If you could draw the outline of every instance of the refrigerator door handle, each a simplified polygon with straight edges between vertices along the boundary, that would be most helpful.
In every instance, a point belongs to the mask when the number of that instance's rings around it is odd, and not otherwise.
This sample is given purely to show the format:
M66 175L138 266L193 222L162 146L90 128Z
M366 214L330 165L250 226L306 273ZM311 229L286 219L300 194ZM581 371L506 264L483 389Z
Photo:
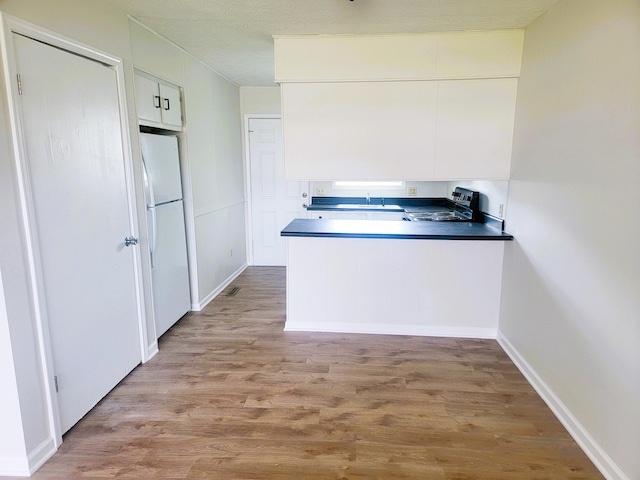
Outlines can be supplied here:
M157 242L157 232L156 211L156 207L148 207L147 209L151 214L151 229L149 243L150 247L150 251L151 267L155 269L155 254Z
M156 215L155 200L153 188L144 159L144 155L142 155L144 185L149 197L147 207L148 212L151 214L151 230L149 233L150 238L149 239L151 267L155 267L155 254L157 242L157 228Z

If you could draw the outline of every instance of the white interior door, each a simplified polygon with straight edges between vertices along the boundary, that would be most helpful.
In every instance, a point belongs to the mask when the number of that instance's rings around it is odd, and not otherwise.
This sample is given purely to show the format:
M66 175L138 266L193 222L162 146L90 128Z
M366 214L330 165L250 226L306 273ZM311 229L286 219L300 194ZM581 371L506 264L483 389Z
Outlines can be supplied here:
M58 403L62 433L68 430L141 361L134 266L134 247L125 247L124 238L131 235L116 71L102 64L14 33L17 68L22 80L21 109L38 252L54 370L59 386Z
M286 266L286 243L280 232L292 219L299 217L306 218L306 211L303 205L309 203L308 190L309 182L286 182L284 178L284 167L282 141L282 123L280 118L258 119L249 119L251 201L253 264L259 266Z

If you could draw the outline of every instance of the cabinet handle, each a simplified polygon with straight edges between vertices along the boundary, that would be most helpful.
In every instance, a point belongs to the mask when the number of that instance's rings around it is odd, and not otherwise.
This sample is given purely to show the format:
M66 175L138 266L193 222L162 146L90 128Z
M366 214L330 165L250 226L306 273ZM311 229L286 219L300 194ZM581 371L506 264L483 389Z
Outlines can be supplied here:
M164 110L170 110L170 100L167 98L165 98L164 101L166 102Z
M156 95L154 97L154 107L157 108L161 108L161 97Z

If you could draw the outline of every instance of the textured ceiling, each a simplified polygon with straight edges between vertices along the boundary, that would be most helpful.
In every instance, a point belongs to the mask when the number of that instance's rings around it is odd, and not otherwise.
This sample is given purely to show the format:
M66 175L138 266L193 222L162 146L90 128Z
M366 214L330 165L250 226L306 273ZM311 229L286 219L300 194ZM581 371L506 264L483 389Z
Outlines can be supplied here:
M526 26L560 0L287 0L109 0L126 12L195 56L229 79L241 86L274 86L273 34L421 33L425 32L521 28Z

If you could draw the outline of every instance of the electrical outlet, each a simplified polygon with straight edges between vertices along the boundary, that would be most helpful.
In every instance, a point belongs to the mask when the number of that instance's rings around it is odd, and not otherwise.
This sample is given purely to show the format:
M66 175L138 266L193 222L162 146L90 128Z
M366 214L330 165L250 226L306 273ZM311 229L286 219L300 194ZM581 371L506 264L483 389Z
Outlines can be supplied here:
M323 186L318 186L316 190L317 191L317 195L325 195L325 187Z
M417 187L408 187L408 196L417 196Z
M504 214L504 206L503 204L499 204L499 217L503 218Z
M230 249L230 257L233 257L233 249Z

